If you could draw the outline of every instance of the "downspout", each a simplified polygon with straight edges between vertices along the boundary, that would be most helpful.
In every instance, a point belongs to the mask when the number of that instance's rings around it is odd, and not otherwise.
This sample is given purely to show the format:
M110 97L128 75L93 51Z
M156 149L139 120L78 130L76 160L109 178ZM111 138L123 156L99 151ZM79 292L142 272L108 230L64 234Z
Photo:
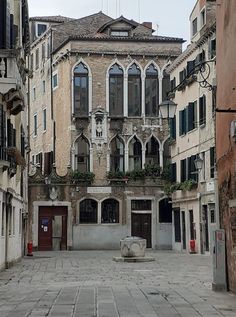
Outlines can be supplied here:
M56 145L55 147L56 139L56 133L55 126L54 115L53 98L53 62L53 56L52 52L53 44L53 31L51 26L50 43L50 74L51 78L50 79L51 85L50 89L51 93L51 116L53 127L52 125L53 135L53 141L52 139L53 147L53 163L55 163L55 155Z

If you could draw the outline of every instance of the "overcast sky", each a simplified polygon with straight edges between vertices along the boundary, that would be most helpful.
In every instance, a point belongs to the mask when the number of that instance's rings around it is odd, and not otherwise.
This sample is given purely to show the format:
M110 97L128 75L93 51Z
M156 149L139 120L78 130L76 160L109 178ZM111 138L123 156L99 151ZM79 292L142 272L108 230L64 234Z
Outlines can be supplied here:
M102 10L105 13L114 18L121 15L139 22L150 21L153 23L153 27L155 30L158 23L159 27L158 34L161 35L171 36L184 38L185 40L189 40L189 16L197 0L65 0L28 0L29 4L29 12L31 16L61 15L76 18L78 18L95 13Z

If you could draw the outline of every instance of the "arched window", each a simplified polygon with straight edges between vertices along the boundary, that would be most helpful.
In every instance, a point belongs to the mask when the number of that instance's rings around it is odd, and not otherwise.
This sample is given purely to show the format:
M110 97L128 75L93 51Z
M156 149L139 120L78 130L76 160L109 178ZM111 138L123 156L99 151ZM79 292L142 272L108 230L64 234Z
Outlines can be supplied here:
M121 67L117 64L115 64L110 68L109 73L109 112L110 116L123 116L123 71Z
M158 166L160 162L159 157L159 142L152 136L148 143L146 145L145 162L147 164L153 165L154 164L158 164Z
M96 201L92 199L86 199L80 202L80 203L79 224L88 224L97 223L97 213L98 205Z
M141 116L141 72L138 66L135 63L129 68L128 73L128 116L134 117Z
M162 101L166 100L168 96L168 91L169 93L171 89L170 86L170 76L171 75L167 74L166 70L163 71L162 87Z
M113 199L106 199L106 200L102 202L101 209L102 207L101 214L101 222L104 223L119 223L119 203L117 200Z
M88 70L86 66L82 63L79 63L74 70L74 111L75 115L86 116L88 116L89 108L89 100L88 74Z
M113 171L124 171L124 144L122 140L117 136L111 141L110 147L111 151L110 158L110 170Z
M137 138L136 136L130 141L129 146L129 170L141 169L142 167L142 146L140 142Z
M75 169L81 172L85 172L90 170L90 165L89 163L90 159L89 159L90 157L89 152L90 154L89 148L90 148L88 140L82 135L79 138L76 142L75 153Z
M146 71L145 90L145 115L147 116L154 117L158 116L159 112L159 86L158 71L152 63L151 65L149 65Z

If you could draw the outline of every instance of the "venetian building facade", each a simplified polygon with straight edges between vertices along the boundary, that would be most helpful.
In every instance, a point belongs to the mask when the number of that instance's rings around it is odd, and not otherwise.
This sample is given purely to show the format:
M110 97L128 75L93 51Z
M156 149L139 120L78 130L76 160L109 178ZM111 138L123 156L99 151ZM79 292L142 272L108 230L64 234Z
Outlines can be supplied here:
M8 267L23 256L26 237L26 220L28 208L27 201L27 170L26 166L27 134L27 108L26 79L28 72L26 61L26 55L29 49L28 1L18 1L2 0L0 6L0 269Z
M191 33L191 43L187 48L168 68L171 78L171 96L177 105L176 118L171 121L171 153L173 181L177 183L172 193L173 221L173 249L185 252L210 253L213 247L213 233L217 226L218 219L215 198L216 181L215 176L215 102L216 80L216 44L215 1L197 1L190 17ZM201 169L197 170L195 163L196 158L201 160ZM195 246L190 246L191 239ZM202 73L198 71L201 67ZM202 81L205 77L206 82Z
M169 158L167 124L161 120L159 113L159 105L169 90L169 76L166 72L166 67L181 53L182 39L158 36L154 35L150 23L141 24L123 17L114 20L100 12L77 20L65 20L55 25L46 25L50 18L32 19L32 24L45 23L45 32L34 41L31 46L32 61L38 56L45 56L41 50L52 42L51 55L46 57L43 66L39 60L30 83L31 94L37 92L31 98L31 160L34 166L29 186L32 230L32 237L35 248L42 250L73 248L74 249L119 248L119 242L122 237L129 235L141 235L147 239L148 248L171 248L171 207L164 193L161 175ZM42 87L46 87L44 95L36 94ZM51 23L55 21L56 17L51 17Z

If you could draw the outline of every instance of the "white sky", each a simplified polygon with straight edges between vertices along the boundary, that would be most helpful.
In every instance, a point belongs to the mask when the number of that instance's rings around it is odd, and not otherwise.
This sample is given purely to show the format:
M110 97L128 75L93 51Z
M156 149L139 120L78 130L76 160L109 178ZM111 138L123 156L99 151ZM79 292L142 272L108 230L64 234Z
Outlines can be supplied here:
M179 37L189 40L189 32L190 28L189 23L189 16L197 0L28 0L30 16L62 15L74 18L78 18L95 13L102 10L105 13L114 18L121 15L139 22L149 21L153 23L153 28L156 29L156 25L159 24L159 29L158 34L161 35ZM115 4L120 2L120 6Z

